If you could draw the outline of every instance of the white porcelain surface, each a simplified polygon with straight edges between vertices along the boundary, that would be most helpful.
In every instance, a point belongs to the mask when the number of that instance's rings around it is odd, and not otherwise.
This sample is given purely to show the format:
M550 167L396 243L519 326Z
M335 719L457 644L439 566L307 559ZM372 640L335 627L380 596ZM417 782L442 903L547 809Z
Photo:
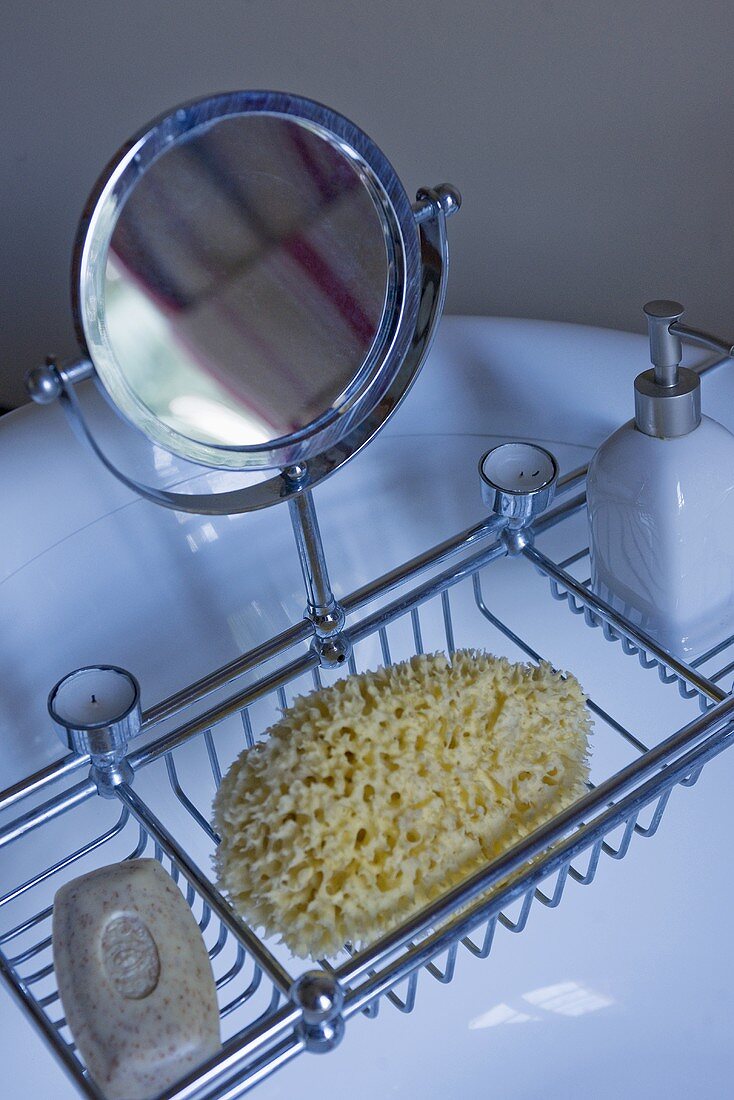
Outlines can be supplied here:
M677 656L693 658L732 633L734 626L734 435L716 421L704 416L699 426L690 434L670 439L655 438L638 431L631 419L608 438L594 455L586 482L591 538L593 587L598 593Z
M521 937L501 930L487 962L460 955L456 979L447 988L422 975L415 1012L404 1017L386 1004L376 1021L354 1020L341 1048L326 1058L304 1055L254 1092L265 1100L347 1095L356 1100L387 1096L573 1100L653 1097L717 1099L731 1094L734 973L729 916L734 902L727 867L734 754L723 754L692 789L675 791L660 832L652 841L636 841L622 863L605 862L592 889L569 886L558 910L535 908ZM181 517L136 500L81 450L57 409L27 409L0 421L0 460L4 531L0 562L0 659L2 668L0 770L3 785L60 753L45 715L45 694L59 676L82 663L114 663L131 668L141 679L144 706L300 616L303 596L284 510L230 520ZM640 336L552 323L448 317L427 366L402 408L375 444L315 493L335 584L340 593L481 517L476 463L492 442L518 437L538 440L555 453L564 472L589 459L594 447L631 414L632 379L646 364L646 341ZM0 995L0 1050L7 1096L66 1100L74 1094L43 1045L3 991ZM527 610L548 645L559 633L577 636L591 686L604 686L606 665L594 665L594 647L617 654L630 668L629 687L618 706L643 727L659 716L649 694L650 676L591 631L589 644L578 620L549 600ZM734 409L734 376L722 370L704 382L704 409ZM522 610L536 589L513 593Z

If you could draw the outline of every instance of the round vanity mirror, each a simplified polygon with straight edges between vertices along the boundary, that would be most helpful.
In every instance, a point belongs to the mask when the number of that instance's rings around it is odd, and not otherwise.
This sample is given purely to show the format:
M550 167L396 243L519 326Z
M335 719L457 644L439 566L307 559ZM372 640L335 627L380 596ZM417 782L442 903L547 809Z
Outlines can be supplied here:
M242 92L218 96L179 108L150 125L123 148L100 179L88 203L78 236L73 273L74 312L80 340L109 396L123 414L155 443L182 457L219 469L264 470L302 463L334 446L366 419L389 391L415 335L421 290L419 234L411 205L390 164L370 139L340 115L309 100L277 93Z

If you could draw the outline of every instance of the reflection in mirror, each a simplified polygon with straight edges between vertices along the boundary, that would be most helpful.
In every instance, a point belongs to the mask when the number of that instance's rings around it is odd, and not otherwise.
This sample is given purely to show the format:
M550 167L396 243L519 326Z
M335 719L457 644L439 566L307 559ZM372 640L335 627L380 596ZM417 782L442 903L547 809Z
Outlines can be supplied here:
M165 150L141 175L119 214L108 252L104 284L104 325L106 340L127 386L137 400L177 432L200 443L237 447L262 445L297 431L328 412L358 374L378 337L388 294L390 262L384 218L356 164L311 126L278 115L246 114L218 120Z

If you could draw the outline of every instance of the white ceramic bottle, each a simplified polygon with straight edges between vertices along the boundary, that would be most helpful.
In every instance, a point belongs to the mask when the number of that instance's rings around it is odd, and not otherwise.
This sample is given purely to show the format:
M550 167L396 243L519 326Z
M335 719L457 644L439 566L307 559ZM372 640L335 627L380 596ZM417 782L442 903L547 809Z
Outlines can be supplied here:
M657 301L646 304L653 367L635 379L635 416L601 444L590 465L587 482L593 590L677 657L690 661L734 632L734 435L716 421L701 415L700 379L694 371L679 367L682 355L680 332L703 336L679 324L684 308L675 302ZM710 347L721 343L707 338Z

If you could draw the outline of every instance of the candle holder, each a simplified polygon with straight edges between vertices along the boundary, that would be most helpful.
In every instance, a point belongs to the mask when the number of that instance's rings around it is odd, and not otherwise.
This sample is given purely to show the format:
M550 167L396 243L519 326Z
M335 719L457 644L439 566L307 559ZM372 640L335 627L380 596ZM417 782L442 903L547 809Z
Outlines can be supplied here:
M91 774L101 795L112 797L116 786L132 779L132 768L125 758L128 744L140 731L142 723L139 682L128 670L110 665L83 666L62 678L51 690L48 701L48 710L62 743L74 752L91 757Z
M510 554L519 554L532 540L532 534L527 529L531 521L547 509L553 499L559 470L555 457L546 449L534 444L519 442L510 442L493 447L483 455L479 462L482 499L486 507L497 516L505 520L507 525L501 536Z
M495 514L508 519L512 527L523 527L548 507L553 499L558 472L558 467L555 457L547 450L534 444L519 442L511 442L496 446L485 453L479 461L479 470L483 503Z

